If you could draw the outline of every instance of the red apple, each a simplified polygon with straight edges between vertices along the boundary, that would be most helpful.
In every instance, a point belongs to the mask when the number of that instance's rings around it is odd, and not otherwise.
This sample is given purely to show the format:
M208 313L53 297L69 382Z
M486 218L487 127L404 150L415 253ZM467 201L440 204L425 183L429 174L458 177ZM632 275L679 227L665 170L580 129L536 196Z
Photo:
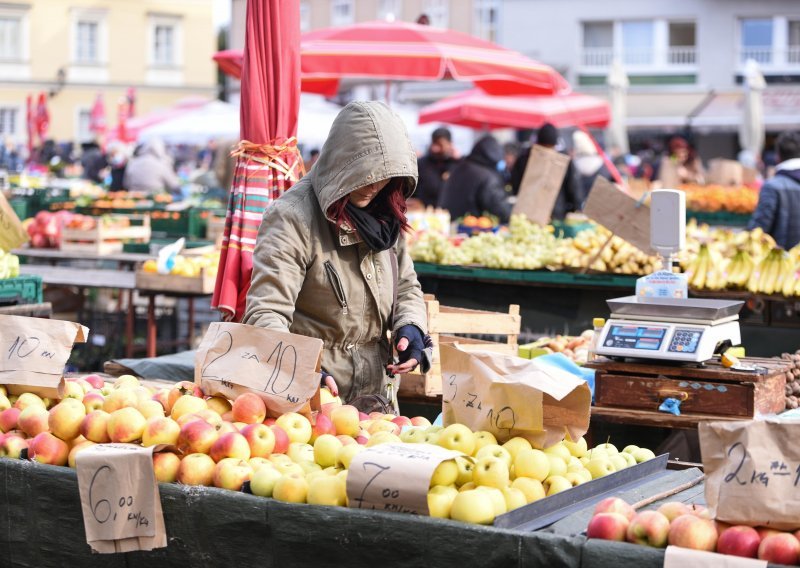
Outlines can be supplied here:
M711 520L711 515L707 507L697 504L689 504L690 513L701 518Z
M337 435L341 435L356 436L360 430L359 412L354 406L348 405L343 405L334 409L331 416Z
M369 440L371 436L369 432L365 430L361 430L355 438L355 443L362 445L366 445ZM348 436L342 436L349 439L353 439L352 437Z
M247 441L250 447L251 457L257 457L266 458L272 453L276 445L276 437L274 431L269 427L263 424L251 424L242 429L241 433Z
M28 440L22 438L14 435L9 436L5 436L0 443L0 458L18 459L22 450L28 447Z
M83 396L82 402L85 408L85 411L87 414L95 410L102 410L104 403L105 397L101 393L97 392L90 392Z
M167 417L162 417L156 416L147 420L142 434L142 445L148 447L162 444L173 445L177 444L179 434L181 429L177 422Z
M153 466L157 482L171 483L176 481L179 468L181 461L176 453L168 452L153 453Z
M64 399L50 410L48 419L49 431L63 440L69 441L80 435L80 427L86 415L86 410L82 402L76 399Z
M90 374L81 378L91 384L94 389L100 389L104 387L104 382L103 378L96 374Z
M632 543L650 546L658 548L666 547L670 524L669 520L662 514L655 511L644 511L636 514L630 522L627 533L627 540Z
M312 435L309 443L313 444L317 438L325 434L335 435L335 428L331 419L324 414L318 413L312 427Z
M230 458L225 458L216 464L213 475L213 483L215 487L236 491L240 490L244 482L250 480L253 473L253 468L248 462L242 459Z
M196 485L211 486L213 483L213 475L216 464L211 457L203 453L192 453L187 455L181 460L177 475L177 482L187 485Z
M180 397L186 395L202 398L204 395L199 385L189 381L181 381L174 385L168 392L168 401L170 409Z
M269 426L275 437L275 443L272 452L274 454L285 454L291 441L285 431L280 427L276 425Z
M724 554L748 558L757 558L761 538L753 527L739 525L726 528L720 535L717 544L717 552Z
M190 422L181 427L177 441L177 447L185 454L207 454L213 444L218 438L219 434L216 428L203 420L198 419Z
M797 565L800 560L800 542L792 533L780 533L767 536L761 542L758 551L758 558L776 564L793 565Z
M266 417L262 423L267 426L272 426L276 424L276 418L274 417Z
M627 517L622 514L614 512L596 513L589 522L587 530L587 537L608 540L625 542L626 538L629 521Z
M410 418L403 416L395 416L391 421L396 424L402 429L404 427L408 426L412 426L412 424Z
M239 460L249 460L251 456L248 440L241 434L232 432L221 435L212 445L209 454L215 462L219 462L227 458L235 458Z
M227 421L222 421L215 427L220 435L230 432L237 432L241 431L232 423Z
M107 443L111 441L108 431L108 423L110 419L110 414L102 410L98 409L90 412L85 416L80 426L79 433L86 439L96 443Z
M266 406L263 400L257 395L253 393L244 393L236 398L233 402L232 409L234 422L243 422L247 424L262 423L266 417Z
M167 389L160 389L152 396L152 400L154 400L160 403L164 409L165 413L170 413L172 405L169 400L169 395L170 391Z
M757 527L756 529L762 541L768 536L780 534L783 534L783 532L772 528L764 527Z
M431 426L431 422L426 418L422 416L411 417L411 424L416 427L422 427L426 428Z
M360 422L364 420L368 420L370 419L370 415L360 411L358 411L358 418L359 422Z
M30 405L23 409L18 418L18 422L19 428L29 436L34 437L40 433L49 431L49 415L47 410L42 407L35 405Z
M8 432L17 428L19 415L21 411L17 408L13 407L0 412L0 432Z
M670 545L697 550L712 552L715 550L718 536L713 521L701 518L693 514L684 514L674 519L670 524L668 541Z
M29 441L29 448L28 457L33 460L46 464L63 466L67 464L70 449L67 443L48 432L42 432Z
M601 513L616 513L620 514L630 521L636 514L635 509L622 499L614 497L608 497L599 502L596 506L594 512L595 515Z

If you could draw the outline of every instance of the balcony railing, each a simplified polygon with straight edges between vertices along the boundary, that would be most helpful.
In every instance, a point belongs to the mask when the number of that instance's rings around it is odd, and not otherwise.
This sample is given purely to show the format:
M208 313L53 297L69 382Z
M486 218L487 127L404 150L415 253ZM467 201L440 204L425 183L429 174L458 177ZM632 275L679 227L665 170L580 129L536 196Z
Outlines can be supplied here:
M608 67L612 64L614 57L614 52L613 48L584 48L582 52L582 65L588 67Z
M772 47L743 47L740 51L740 61L744 64L747 60L752 59L758 63L764 65L769 65L773 63L774 57L774 51Z
M796 65L800 65L800 46L790 46L787 50L786 56L786 60L787 64Z
M671 65L696 65L696 47L669 47L667 53L667 62Z
M774 49L771 47L744 47L739 49L739 63L743 64L750 59L754 60L763 67L768 68L772 67L779 68L786 66L800 66L800 46L788 46L787 48L781 49Z
M616 54L614 48L583 48L582 53L582 66L587 67L609 67L617 56L625 65L636 66L650 65L662 63L668 66L678 66L697 65L697 51L695 47L690 46L668 47L666 52L649 48L628 49Z

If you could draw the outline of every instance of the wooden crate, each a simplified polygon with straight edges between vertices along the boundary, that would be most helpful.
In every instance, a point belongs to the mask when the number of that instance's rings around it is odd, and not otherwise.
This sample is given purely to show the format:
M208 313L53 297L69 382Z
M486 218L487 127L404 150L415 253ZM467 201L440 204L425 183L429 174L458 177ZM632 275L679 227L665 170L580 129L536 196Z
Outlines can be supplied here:
M65 228L62 231L60 250L67 252L73 252L99 255L123 252L123 242L141 242L146 243L150 241L151 235L150 217L146 215L140 216L129 216L131 225L124 227L113 227L105 226L99 218L94 229L88 231L79 229Z
M402 375L399 393L414 396L437 396L442 394L442 377L439 345L443 343L451 344L458 343L459 347L467 351L489 351L516 356L518 348L517 341L521 325L518 305L510 305L508 314L502 313L443 306L432 296L425 295L428 321L428 331L434 343L432 367L427 373L423 374L418 371ZM502 335L507 336L506 344L463 337L455 334Z
M135 281L137 289L143 291L152 291L195 294L212 294L215 287L216 277L209 274L205 269L201 269L200 273L197 277L177 276L179 275L153 273L141 271L137 271Z
M665 365L657 363L644 363L616 362L603 359L586 365L596 369L595 388L595 406L600 407L612 407L651 412L655 415L665 415L657 409L666 397L681 400L680 410L682 415L698 414L725 417L752 418L757 415L781 412L784 408L785 373L791 368L788 362L774 359L744 358L741 363L764 369L758 372L736 371L722 367L718 362L712 361L701 367Z

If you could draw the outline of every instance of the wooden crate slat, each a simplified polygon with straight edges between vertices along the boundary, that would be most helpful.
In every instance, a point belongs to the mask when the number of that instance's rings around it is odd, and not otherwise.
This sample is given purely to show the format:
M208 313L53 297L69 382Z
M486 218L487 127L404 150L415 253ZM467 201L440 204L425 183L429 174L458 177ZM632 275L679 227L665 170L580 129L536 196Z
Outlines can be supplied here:
M198 277L190 277L167 274L149 273L141 271L136 273L136 288L142 290L181 292L207 294L213 293L216 281L216 277L210 275L203 269Z
M431 328L440 333L499 334L518 334L520 329L521 321L519 317L506 314L492 314L482 313L468 314L446 313L439 312L429 323Z

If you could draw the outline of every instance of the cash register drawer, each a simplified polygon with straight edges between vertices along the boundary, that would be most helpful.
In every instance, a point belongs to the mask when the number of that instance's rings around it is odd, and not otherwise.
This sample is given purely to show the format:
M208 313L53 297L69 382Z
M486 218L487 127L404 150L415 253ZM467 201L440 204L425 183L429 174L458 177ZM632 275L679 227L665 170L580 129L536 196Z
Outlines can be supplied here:
M707 414L748 418L754 417L757 413L769 413L781 411L784 405L782 375L764 378L757 382L741 383L701 381L688 378L672 378L661 376L651 378L621 375L598 371L596 375L595 404L599 407L617 407L658 412L658 408L666 398L674 398L681 401L680 410L682 414Z

